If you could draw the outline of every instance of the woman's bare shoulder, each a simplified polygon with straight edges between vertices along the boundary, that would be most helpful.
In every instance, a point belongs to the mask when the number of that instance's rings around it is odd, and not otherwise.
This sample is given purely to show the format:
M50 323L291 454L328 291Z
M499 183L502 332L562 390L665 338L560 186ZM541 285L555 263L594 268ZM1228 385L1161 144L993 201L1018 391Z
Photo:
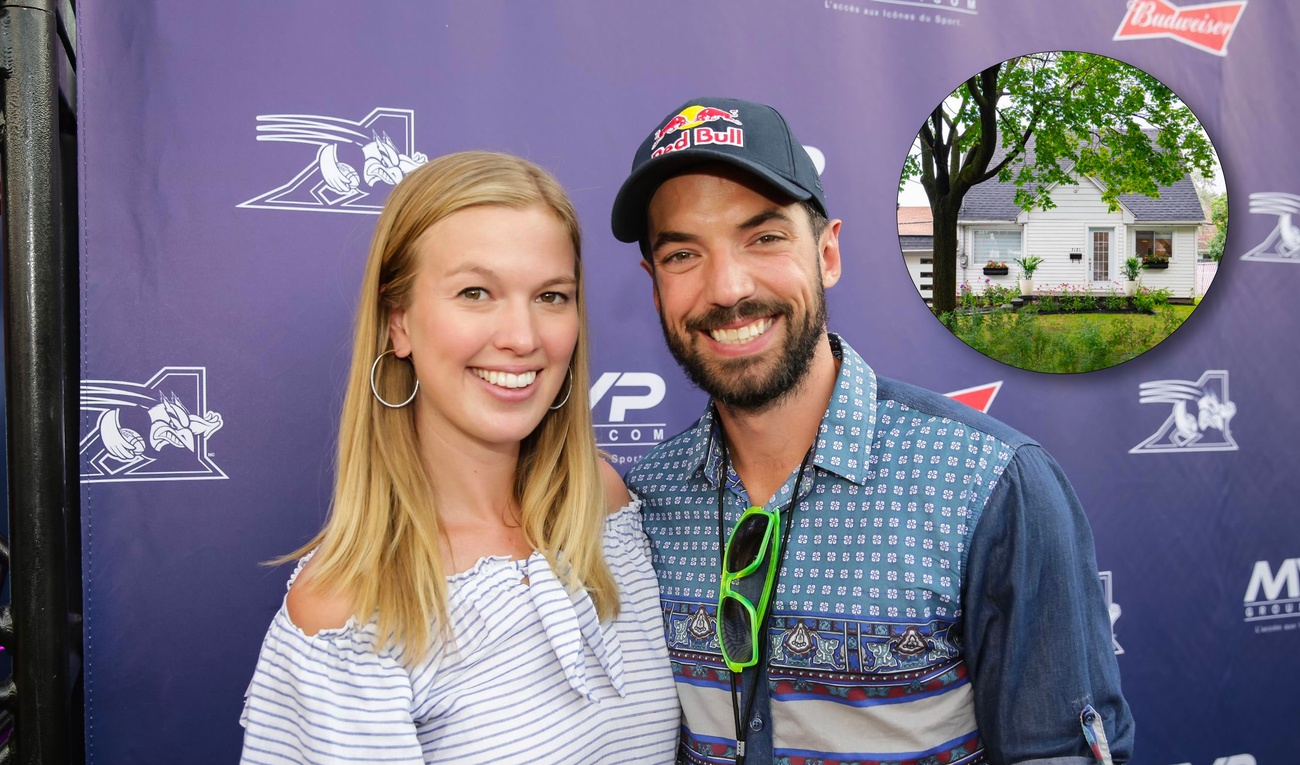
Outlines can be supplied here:
M631 497L622 478L613 466L602 458L599 462L606 503L606 511L612 514L630 503Z
M323 630L340 628L346 625L352 614L351 598L343 593L324 591L314 585L312 578L308 574L312 565L310 560L295 579L287 595L286 604L290 621L306 635L311 636Z

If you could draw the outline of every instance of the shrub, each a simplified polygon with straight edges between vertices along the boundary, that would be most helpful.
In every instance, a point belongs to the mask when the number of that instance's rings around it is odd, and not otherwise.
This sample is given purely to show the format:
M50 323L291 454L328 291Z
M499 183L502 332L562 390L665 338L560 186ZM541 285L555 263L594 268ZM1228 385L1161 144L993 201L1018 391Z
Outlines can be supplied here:
M1020 269L1021 279L1032 279L1034 273L1044 260L1040 256L1028 255L1014 259L1014 261Z

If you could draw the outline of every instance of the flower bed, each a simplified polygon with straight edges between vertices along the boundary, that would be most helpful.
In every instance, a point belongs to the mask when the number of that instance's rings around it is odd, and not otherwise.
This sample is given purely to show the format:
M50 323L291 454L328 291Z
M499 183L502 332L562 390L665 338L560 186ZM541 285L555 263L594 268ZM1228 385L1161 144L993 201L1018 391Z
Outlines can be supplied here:
M1113 288L1105 295L1092 294L1089 290L1062 283L1053 289L1043 290L1035 296L1026 298L1021 310L1029 309L1041 315L1079 313L1135 313L1154 314L1157 308L1168 304L1171 292L1167 289L1152 290L1142 287L1135 296L1127 297Z

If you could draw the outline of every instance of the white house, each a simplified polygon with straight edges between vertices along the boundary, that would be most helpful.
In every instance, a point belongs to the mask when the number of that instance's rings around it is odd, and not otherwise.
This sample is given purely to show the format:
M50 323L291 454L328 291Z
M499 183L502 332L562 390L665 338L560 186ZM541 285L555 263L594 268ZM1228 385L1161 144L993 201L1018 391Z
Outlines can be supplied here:
M1168 288L1174 298L1191 298L1197 290L1197 234L1205 218L1190 177L1159 189L1159 199L1136 194L1120 195L1120 209L1110 212L1102 198L1103 186L1091 177L1074 175L1078 185L1058 184L1049 190L1055 208L1024 212L1014 203L1016 185L991 180L973 187L966 195L958 218L958 290L964 281L978 292L990 284L1016 286L1019 274L1014 259L1023 255L1035 255L1044 259L1034 275L1035 292L1087 289L1093 293L1123 292L1123 261L1131 255L1160 254L1168 256L1167 269L1144 268L1139 275L1140 284L1151 289ZM931 271L932 252L921 249L926 243L921 237L903 234L903 212L900 208L900 240L914 283L924 297L930 298L929 280L918 276ZM990 262L1005 262L1009 268L1007 275L986 275L983 268Z

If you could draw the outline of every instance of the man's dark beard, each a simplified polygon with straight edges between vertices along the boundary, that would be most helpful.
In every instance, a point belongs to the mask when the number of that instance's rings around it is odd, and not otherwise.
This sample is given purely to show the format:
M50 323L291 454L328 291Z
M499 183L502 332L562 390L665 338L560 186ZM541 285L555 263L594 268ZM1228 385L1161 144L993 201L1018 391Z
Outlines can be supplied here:
M661 328L671 353L693 383L711 396L715 401L736 409L751 411L763 410L795 391L808 374L827 321L825 297L819 274L815 308L797 320L790 304L768 300L745 301L730 308L717 308L686 322L686 337L679 337L672 333L661 315ZM761 318L780 315L787 322L787 332L775 367L762 374L756 368L760 362L752 358L706 361L698 351L699 332L740 320Z

